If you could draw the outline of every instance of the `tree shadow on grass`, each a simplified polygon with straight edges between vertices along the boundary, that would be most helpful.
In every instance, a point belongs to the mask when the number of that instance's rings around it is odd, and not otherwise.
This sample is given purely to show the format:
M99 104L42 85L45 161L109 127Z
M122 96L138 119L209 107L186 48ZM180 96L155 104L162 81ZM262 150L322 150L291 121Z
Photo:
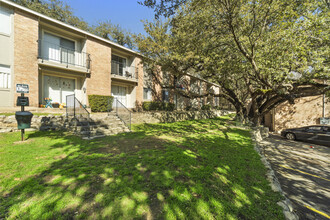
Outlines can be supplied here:
M231 218L250 219L279 219L283 218L280 208L274 204L281 198L278 194L271 191L265 176L265 170L252 146L247 131L232 129L226 131L226 135L219 130L212 128L204 120L165 124L151 124L135 126L136 132L128 133L89 141L83 140L77 137L58 132L36 132L29 135L30 139L47 137L49 139L59 141L48 147L55 149L60 149L65 156L54 161L43 171L22 181L1 198L0 218L64 219L81 218L96 218L131 219L135 218L152 219L227 219ZM213 120L214 125L220 125L221 121ZM172 137L181 137L176 139Z

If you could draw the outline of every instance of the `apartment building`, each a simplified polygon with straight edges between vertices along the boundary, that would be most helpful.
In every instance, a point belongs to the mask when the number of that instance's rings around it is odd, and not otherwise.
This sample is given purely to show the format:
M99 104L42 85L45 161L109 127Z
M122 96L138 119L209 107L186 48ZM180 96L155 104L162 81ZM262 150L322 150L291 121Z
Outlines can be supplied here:
M13 107L16 103L16 84L28 84L30 89L29 96L31 106L37 107L41 104L45 104L45 98L51 98L52 102L65 103L67 95L74 94L81 103L88 104L88 95L94 94L99 95L112 95L122 102L127 108L134 108L137 102L143 102L143 69L140 55L136 52L115 43L33 11L6 0L0 0L0 107L6 106Z
M191 74L187 74L180 76L175 76L166 72L159 71L155 71L152 73L147 73L147 71L144 71L144 101L148 101L167 102L175 104L175 109L184 109L199 109L205 105L209 105L213 107L220 106L220 99L218 95L220 92L220 86L197 76Z

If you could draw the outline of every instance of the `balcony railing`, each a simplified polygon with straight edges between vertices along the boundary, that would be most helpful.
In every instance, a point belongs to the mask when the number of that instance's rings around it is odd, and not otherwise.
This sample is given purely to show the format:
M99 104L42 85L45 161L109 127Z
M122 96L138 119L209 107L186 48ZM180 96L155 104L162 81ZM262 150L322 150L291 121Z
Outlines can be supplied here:
M134 66L125 66L125 64L115 61L111 61L111 74L120 76L132 79L136 79L137 81L138 77L137 68Z
M43 40L39 40L39 56L38 58L63 64L79 67L90 69L90 55L87 53L81 52L68 48L48 42Z

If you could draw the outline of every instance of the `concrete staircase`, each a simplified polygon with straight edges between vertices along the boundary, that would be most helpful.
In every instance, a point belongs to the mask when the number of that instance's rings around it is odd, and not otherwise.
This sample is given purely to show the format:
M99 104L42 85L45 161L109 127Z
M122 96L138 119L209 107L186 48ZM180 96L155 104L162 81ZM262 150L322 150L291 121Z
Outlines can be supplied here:
M67 129L77 135L82 137L84 139L92 139L105 136L114 135L119 133L130 132L129 128L127 127L115 113L108 114L91 114L89 119L84 117L70 118L68 120L68 125Z

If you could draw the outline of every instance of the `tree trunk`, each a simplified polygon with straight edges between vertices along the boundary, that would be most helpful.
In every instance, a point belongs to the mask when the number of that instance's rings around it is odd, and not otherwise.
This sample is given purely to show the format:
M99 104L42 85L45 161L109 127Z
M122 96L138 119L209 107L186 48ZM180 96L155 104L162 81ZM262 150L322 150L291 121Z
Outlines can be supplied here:
M235 106L236 114L235 120L240 121L238 122L244 123L248 122L247 111L246 107L242 104L240 103L235 103L234 108Z

